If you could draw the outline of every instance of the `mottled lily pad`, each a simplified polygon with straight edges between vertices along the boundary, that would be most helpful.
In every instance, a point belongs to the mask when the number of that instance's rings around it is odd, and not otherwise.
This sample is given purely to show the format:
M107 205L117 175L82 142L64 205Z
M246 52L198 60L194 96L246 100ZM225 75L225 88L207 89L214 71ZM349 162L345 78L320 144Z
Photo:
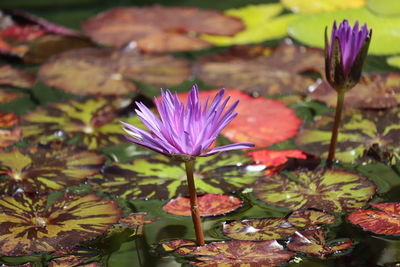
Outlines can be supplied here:
M262 178L253 188L257 198L269 204L294 210L311 208L320 209L330 212L349 212L361 207L375 194L376 188L374 184L365 178L354 173L340 170L329 170L321 169L313 171L298 171L279 174L269 177Z
M207 56L200 59L196 64L194 68L194 74L207 83L218 87L233 88L237 88L251 93L257 96L259 95L266 96L274 94L300 92L305 93L309 87L315 83L315 80L299 73L307 71L322 73L323 69L323 58L322 51L293 45L285 41L271 52L271 48L259 46L251 47L235 47L222 54Z
M5 90L0 90L0 104L12 101L23 96L25 95L23 93L7 91Z
M4 66L0 66L0 85L7 85L15 87L25 88L29 88L33 86L35 82L35 77L33 74L19 70L14 68L10 65L2 65Z
M305 227L303 228L313 227L324 224L334 224L336 221L336 217L333 215L325 212L314 210L302 210L298 211L294 211L288 218L287 221L291 224L297 227Z
M54 259L49 263L48 267L74 267L78 266L83 267L102 267L103 265L99 263L95 262L88 263L84 263L85 260L80 257L74 256L75 255L70 255L68 256L59 257L55 259Z
M243 240L248 240L257 241L278 239L282 239L287 237L293 234L297 229L294 227L283 218L264 218L260 219L249 219L238 221L225 222L223 225L223 231L224 235L234 239Z
M83 95L91 94L98 95L119 95L137 91L137 87L133 81L134 80L149 84L156 87L168 87L179 84L189 77L191 70L188 62L182 59L177 59L169 55L142 55L133 50L128 48L119 50L114 50L95 48L89 48L65 52L53 58L42 66L39 71L39 79L46 84L63 90L67 92Z
M19 118L13 113L1 113L0 111L0 128L8 128L14 126L19 122Z
M181 195L187 195L186 174L184 166L181 162L174 161L162 155L154 155L154 156L138 158L128 163L117 163L105 169L104 173L89 180L90 185L96 190L113 194L123 198L134 200L145 198L168 199ZM206 193L221 194L230 192L237 190L255 182L262 174L262 170L256 166L252 165L250 158L242 156L240 152L227 152L215 156L205 157L197 157L195 164L195 182L198 193Z
M126 140L123 136L124 132L121 126L120 120L133 124L139 121L135 115L128 118L122 117L118 117L122 109L127 107L132 101L126 98L94 98L96 99L78 100L72 100L62 103L55 103L45 107L41 107L23 117L22 125L23 129L23 136L30 141L39 142L47 142L53 140L69 140L73 138L78 138L90 149L97 149L105 146L119 144Z
M233 211L241 207L243 203L241 200L235 197L227 195L210 194L206 194L198 197L198 208L201 216L207 217L208 216L215 216L225 214ZM190 203L190 197L178 197L180 198L173 199L163 206L164 210L172 214L180 216L191 216Z
M170 252L174 251L179 248L185 246L196 246L196 244L194 241L188 240L176 239L178 240L173 240L161 243L161 249L165 252Z
M380 109L392 107L399 105L400 101L400 73L377 73L375 74L368 74L363 76L358 84L353 89L346 93L345 102L345 107L358 108L367 108ZM337 106L336 105L337 92L325 81L321 81L321 82L309 96L313 99L321 101L333 107Z
M59 251L71 249L80 243L94 238L103 233L115 223L119 220L121 211L118 209L118 205L112 200L99 197L93 194L85 195L66 194L47 207L47 195L34 198L29 198L27 195L19 194L14 197L8 196L0 198L0 208L1 212L0 219L0 250L1 254L11 256L18 256L37 252L50 251Z
M285 251L282 245L279 244L276 240L256 242L248 241L235 241L217 242L210 243L200 247L186 247L178 249L177 252L182 255L194 256L196 257L188 262L195 266L217 266L236 267L240 266L257 267L261 266L270 267L282 264L288 261L294 254L293 252Z
M3 174L0 183L0 190L1 194L13 194L20 188L27 192L47 192L56 191L72 185L76 185L81 183L89 176L98 173L105 160L104 157L93 152L88 152L73 146L58 147L54 146L48 146L32 147L22 150L16 148L8 152L4 151L0 151L0 174Z
M400 203L370 203L370 205L379 210L365 209L366 210L361 209L356 211L347 218L352 223L361 227L365 230L378 234L389 235L400 235Z
M350 249L352 245L352 240L349 239L337 241L330 241L329 244L326 241L324 232L322 228L315 228L296 232L291 236L287 244L288 248L289 249L297 252L301 252L317 258L324 259L335 254L342 253L346 250Z
M338 137L338 143L336 149L336 159L346 162L371 161L375 159L368 157L364 157L370 149L377 147L382 151L396 157L400 151L400 147L398 145L400 141L400 126L398 125L400 109L396 107L388 110L350 110L344 113L342 119L341 128ZM295 141L299 148L307 153L321 156L322 157L327 157L333 124L333 115L321 117L314 123L301 130Z
M145 218L147 217L147 213L142 212L140 213L133 213L120 219L119 224L120 224L132 227L141 226L154 222L157 219L155 218Z
M294 12L303 13L318 13L337 10L338 9L359 8L364 7L367 0L354 0L350 1L346 0L332 0L328 1L322 0L281 0L281 3L288 9Z
M119 47L131 42L140 49L146 51L156 52L203 49L211 45L195 36L202 33L216 35L232 35L242 30L244 26L241 20L223 14L212 10L203 10L192 7L165 7L156 5L147 7L121 7L113 9L97 15L91 18L82 24L83 30L96 41L103 44Z

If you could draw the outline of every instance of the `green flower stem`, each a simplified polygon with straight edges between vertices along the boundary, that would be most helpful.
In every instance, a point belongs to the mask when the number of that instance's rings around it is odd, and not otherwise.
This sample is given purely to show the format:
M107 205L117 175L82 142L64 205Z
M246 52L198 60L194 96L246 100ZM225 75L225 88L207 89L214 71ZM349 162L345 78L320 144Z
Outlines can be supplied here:
M329 154L327 160L327 167L330 168L332 167L334 158L335 156L335 152L336 148L339 129L342 113L344 102L345 90L337 90L337 102L335 116L334 123L332 131L331 142L330 140Z
M190 161L185 161L186 172L189 192L190 198L191 214L194 226L196 237L196 241L197 245L202 246L206 245L205 244L204 237L201 223L200 212L198 208L198 203L196 190L195 185L193 172L194 160L188 160Z

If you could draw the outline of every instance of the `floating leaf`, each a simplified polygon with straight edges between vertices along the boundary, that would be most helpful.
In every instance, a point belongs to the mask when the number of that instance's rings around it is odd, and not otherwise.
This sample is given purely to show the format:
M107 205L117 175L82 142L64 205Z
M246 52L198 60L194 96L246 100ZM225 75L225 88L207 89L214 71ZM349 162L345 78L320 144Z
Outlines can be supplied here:
M24 94L15 92L8 91L4 90L0 90L0 104L12 101L23 96L24 96Z
M361 209L356 211L347 218L350 222L357 225L361 227L365 230L378 234L391 235L400 235L400 203L370 203L370 205L378 210L367 209L365 210Z
M289 260L295 254L289 251L285 251L283 247L275 240L258 242L246 241L238 241L235 240L231 241L210 243L200 247L187 247L178 249L177 252L182 255L195 256L195 259L189 262L191 264L195 266L218 266L235 267L240 266L253 267L257 267L261 266L270 267L282 264Z
M77 266L84 267L101 267L104 266L99 263L95 262L88 263L84 263L84 260L83 260L79 257L71 255L70 256L66 256L57 258L52 260L49 264L48 267L73 267Z
M305 227L303 228L313 227L324 224L333 224L337 221L334 215L325 212L314 210L301 210L299 211L295 211L288 217L287 221L291 224L297 227Z
M243 240L250 240L257 241L278 239L282 239L287 237L293 234L297 229L294 227L283 218L264 218L260 219L248 219L239 221L225 222L223 225L223 231L224 235L234 239Z
M241 200L235 197L226 195L210 194L206 194L198 197L198 208L201 216L215 216L225 214L233 211L241 207L243 203ZM182 216L191 216L190 201L189 197L180 197L175 199L170 200L163 208L165 211L175 215Z
M189 240L170 240L172 241L165 242L161 244L161 247L164 252L171 252L181 247L188 246L194 246L197 244L193 241Z
M328 12L317 14L310 16L304 16L295 21L289 28L289 35L306 45L324 48L324 31L327 26L331 27L333 20L340 21L347 19L352 25L357 20L363 23L368 23L368 27L374 29L379 29L379 31L374 31L374 39L369 48L369 54L384 55L400 53L400 37L397 33L400 22L400 16L387 17L377 16L372 13L365 8L359 9L351 9Z
M323 69L323 60L322 51L293 45L286 41L276 48L271 52L271 48L261 46L245 47L234 47L227 51L221 54L206 56L200 59L194 67L194 74L207 83L215 86L229 88L236 88L258 95L266 96L274 94L300 92L305 93L308 87L315 83L313 78L299 74L306 71L310 71L322 73Z
M332 0L328 1L322 0L281 0L281 3L288 9L294 12L303 13L318 13L337 10L337 9L360 8L365 6L366 0L354 0L350 1L346 0Z
M378 73L374 74L369 74L363 76L358 84L353 89L346 93L345 103L345 107L360 108L368 108L379 109L393 107L399 105L400 101L400 74L396 73ZM333 107L337 106L336 105L337 92L325 81L322 81L309 96L313 99L321 101Z
M10 65L2 65L4 66L0 66L0 85L7 85L15 87L28 88L32 87L34 85L35 81L35 77L33 74L26 72L14 68Z
M400 56L391 56L393 57L388 57L387 59L387 63L392 66L399 68L400 68Z
M140 49L145 51L156 52L202 49L211 45L195 36L201 33L216 35L232 35L244 29L243 23L239 19L223 15L224 14L211 10L202 10L192 7L165 7L156 5L147 7L121 7L112 9L89 19L82 26L83 30L96 41L103 44L114 46L122 46L131 42Z
M22 136L22 129L19 127L17 127L13 129L0 129L0 148L4 148L10 146L14 144L20 140Z
M400 15L400 2L395 0L367 0L367 6L370 11L379 15L386 16L391 16Z
M4 174L0 182L0 190L1 194L12 194L20 188L27 192L47 192L56 191L72 185L76 185L81 183L89 176L98 173L104 162L104 157L93 152L88 152L73 146L58 147L54 146L29 147L28 149L22 150L15 148L9 152L3 151L0 152L0 174Z
M162 155L152 155L154 156L138 158L128 163L117 163L105 169L104 173L88 180L92 187L96 190L113 194L123 198L130 199L148 198L167 199L181 195L187 195L186 175L184 164L173 160ZM198 193L206 193L221 194L230 192L237 190L255 182L263 174L258 168L254 168L249 158L243 156L238 152L229 152L207 157L197 157L195 164L195 180Z
M90 240L103 233L115 223L118 221L121 212L115 202L109 199L100 198L94 194L82 195L66 194L47 208L47 196L45 195L33 199L23 194L19 194L15 197L6 196L0 199L0 250L1 254L9 256L17 256L45 251L55 251L72 249L75 246L84 241Z
M38 142L47 142L51 140L69 140L73 138L78 138L90 149L96 149L100 147L122 143L125 139L123 136L124 132L121 126L120 120L133 124L138 123L139 119L135 116L128 118L118 117L119 112L130 104L132 100L125 98L102 98L82 100L72 100L62 103L55 103L45 107L41 107L23 117L23 136L31 141Z
M125 217L120 219L119 223L125 225L133 227L136 226L140 226L154 222L156 219L157 218L146 219L147 213L141 212L143 213L133 213Z
M288 172L285 174L277 174L273 176L263 178L253 187L255 195L261 200L269 204L294 210L312 208L319 209L330 212L349 212L361 207L374 195L376 188L374 184L365 178L354 173L340 170L329 170L322 169L314 171L302 171Z
M39 71L39 79L46 84L63 90L67 92L83 95L91 94L98 95L118 95L130 93L136 91L138 87L132 82L135 80L152 85L156 87L167 87L179 84L189 78L191 70L188 62L182 59L176 59L169 55L142 55L131 49L114 50L94 48L69 51L54 57L43 65Z
M386 110L349 110L343 114L340 132L338 136L338 143L336 149L336 159L346 162L372 160L369 158L366 159L362 158L371 149L377 147L384 152L396 156L400 151L399 143L400 133L400 127L396 124L399 119L398 115L400 111L398 107ZM323 116L311 125L302 129L296 139L296 143L300 149L307 153L327 157L333 123L333 116Z
M0 128L8 128L13 126L18 123L19 120L18 117L16 117L14 113L1 113L0 111Z

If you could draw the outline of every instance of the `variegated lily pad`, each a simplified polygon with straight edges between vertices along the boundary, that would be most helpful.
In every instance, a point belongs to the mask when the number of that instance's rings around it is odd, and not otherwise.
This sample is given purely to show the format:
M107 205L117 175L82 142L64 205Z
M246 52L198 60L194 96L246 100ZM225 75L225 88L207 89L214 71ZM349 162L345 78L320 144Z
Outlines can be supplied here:
M274 94L300 92L305 93L309 87L315 83L315 79L299 74L306 71L311 71L319 73L323 73L323 58L322 51L293 45L286 41L271 52L271 48L259 46L251 47L235 47L228 51L221 54L206 56L200 59L194 67L194 72L199 78L207 83L218 87L233 88L237 88L251 93L257 96L259 95L266 96Z
M397 158L400 151L399 143L400 141L400 126L398 125L400 109L398 107L386 110L351 110L343 114L341 128L338 137L338 143L336 149L336 159L346 162L362 161L373 160L370 158L362 158L369 151L378 147L381 151ZM320 117L315 123L304 128L296 138L296 143L300 149L310 154L318 155L322 157L327 157L333 124L333 115Z
M264 218L260 219L250 219L238 221L226 222L223 225L223 231L224 235L234 239L243 240L247 240L258 241L265 240L282 239L287 237L293 234L297 229L294 227L283 218Z
M105 232L109 228L118 221L121 213L116 203L109 199L101 198L93 194L83 195L66 194L47 207L47 196L45 195L33 199L24 194L19 194L14 197L8 196L0 198L0 250L1 254L11 256L16 256L46 251L59 251L71 249L81 242L90 240Z
M135 80L157 87L169 87L179 84L189 78L191 71L189 63L185 60L181 59L177 59L169 55L142 55L133 49L128 48L119 50L114 50L94 48L89 48L65 52L53 58L40 67L39 74L39 79L46 84L63 90L67 92L83 95L91 94L94 95L119 95L137 91L137 86L132 82Z
M321 169L313 171L298 171L279 174L269 177L262 178L253 188L257 198L269 204L294 210L311 208L320 209L330 212L349 212L361 207L375 194L376 188L374 184L365 178L354 173L339 170Z
M7 128L12 127L19 122L19 118L13 113L1 113L0 111L0 128Z
M60 257L53 260L49 263L48 267L74 267L78 266L83 267L102 267L103 265L97 262L86 263L85 264L83 260L78 257L74 256L63 256L65 257Z
M288 218L287 221L291 224L297 227L305 227L303 228L313 227L324 224L334 224L336 221L336 217L333 215L325 212L314 210L302 210L298 211L294 211Z
M215 216L225 214L233 211L241 207L243 203L241 200L235 197L227 195L210 194L206 194L198 197L198 207L200 216ZM164 210L172 214L180 216L191 216L190 199L189 197L181 197L174 199L170 200L167 204L163 206Z
M10 146L14 144L20 140L22 136L22 129L19 127L17 127L13 129L0 129L0 148L4 148Z
M174 251L179 248L186 246L196 246L196 244L194 241L188 240L176 239L178 240L173 240L165 242L164 241L161 245L161 249L164 251L162 252L170 252Z
M102 175L98 175L89 180L90 185L96 190L113 194L123 198L134 200L146 198L169 199L181 195L187 195L186 175L184 164L173 160L162 155L156 155L148 157L138 158L128 163L116 163L110 167L106 168ZM233 153L227 152L215 156L205 157L197 157L195 164L195 182L198 193L208 193L221 194L230 192L237 190L255 182L262 174L262 168L252 165L250 158L242 156L240 153Z
M14 68L10 65L2 65L4 66L0 66L0 85L7 85L15 87L25 88L29 88L33 86L35 82L35 77L33 74L19 70Z
M24 150L20 150L16 148L8 152L4 151L0 151L0 174L4 174L0 180L0 193L5 194L13 194L20 188L27 192L42 192L40 193L55 191L62 189L69 186L81 183L89 176L98 173L105 160L104 157L93 152L88 152L73 146L60 147L54 146L44 147L30 147Z

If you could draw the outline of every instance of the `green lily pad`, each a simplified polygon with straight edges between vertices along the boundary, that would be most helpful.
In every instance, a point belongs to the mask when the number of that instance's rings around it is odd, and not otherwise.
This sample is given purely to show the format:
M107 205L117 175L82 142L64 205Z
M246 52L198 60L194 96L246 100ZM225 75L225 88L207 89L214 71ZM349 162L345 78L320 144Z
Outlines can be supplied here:
M387 63L392 66L399 68L400 68L400 56L395 56L387 58Z
M89 180L89 184L96 190L113 194L126 199L141 199L145 198L168 199L181 195L185 195L188 193L185 168L183 163L175 161L162 155L152 155L154 156L138 158L128 163L116 163L110 167L106 168L103 174L95 176ZM195 164L195 182L198 193L206 193L221 194L231 192L242 188L255 182L262 174L262 169L258 166L252 165L250 158L244 156L240 153L228 152L208 157L197 157Z
M369 49L369 54L382 55L386 55L400 53L400 36L398 33L400 22L400 16L387 17L377 16L372 13L366 8L362 8L360 9L349 9L310 15L296 20L289 28L289 35L301 42L307 45L323 48L324 46L324 35L325 27L331 27L334 20L339 22L345 19L348 19L352 25L357 20L362 23L366 22L369 27L373 29L373 34L371 43Z
M105 161L104 157L93 152L89 152L72 146L58 147L54 146L48 146L30 147L24 150L15 148L9 152L3 151L0 152L0 174L4 174L0 180L0 194L12 194L21 189L26 192L48 192L60 190L69 186L80 184L89 176L97 174Z
M297 227L302 227L306 228L313 227L324 224L334 224L336 221L336 217L333 215L325 212L314 210L302 210L298 211L294 211L288 218L287 221L291 224Z
M350 0L352 1L344 0L331 0L327 1L323 0L281 0L281 3L288 9L294 12L310 14L308 13L318 13L337 10L337 9L360 8L365 6L366 0Z
M247 240L258 241L265 240L282 239L287 237L293 234L297 229L288 222L283 218L264 218L260 219L250 219L238 221L225 222L223 225L223 231L224 235L234 239L241 240Z
M398 107L386 110L349 110L343 114L341 126L338 137L338 143L336 149L336 159L346 162L372 161L374 158L369 157L369 151L378 149L398 159L400 136L400 126L396 124L398 122L400 109ZM295 141L299 148L307 153L327 157L333 124L333 116L323 116L311 125L307 126L300 132Z
M50 251L63 251L71 249L81 242L90 240L102 234L114 224L118 221L121 213L116 202L96 196L95 194L83 195L67 194L63 196L55 201L52 205L47 206L47 195L39 196L35 198L31 198L23 194L19 194L14 197L8 196L0 198L0 254L10 256L17 256L39 252Z
M375 194L376 188L374 184L365 178L354 173L340 170L329 170L321 169L313 171L297 171L283 174L279 174L269 177L264 177L253 187L254 193L257 198L271 205L287 208L291 210L308 209L308 208L321 209L328 212L349 212L361 207Z
M370 11L379 15L386 16L391 16L400 15L400 2L396 0L368 0L367 2L367 6Z

